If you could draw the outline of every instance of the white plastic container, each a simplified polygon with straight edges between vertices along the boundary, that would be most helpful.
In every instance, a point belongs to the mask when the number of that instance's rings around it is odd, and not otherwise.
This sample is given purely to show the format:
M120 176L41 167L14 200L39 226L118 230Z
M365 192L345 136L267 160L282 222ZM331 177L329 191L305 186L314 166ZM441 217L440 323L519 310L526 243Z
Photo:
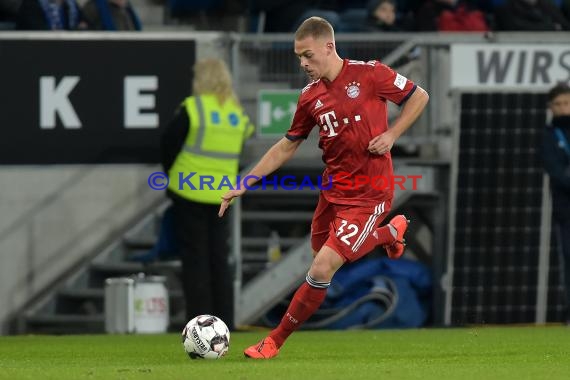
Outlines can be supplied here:
M169 324L169 303L168 292L166 286L166 277L162 276L143 276L139 275L135 280L134 295L134 316L135 332L140 333L162 333L166 332Z
M169 323L169 301L168 292L165 284L167 279L163 276L146 276L142 273L135 277L113 278L107 279L105 283L105 329L107 333L166 333Z

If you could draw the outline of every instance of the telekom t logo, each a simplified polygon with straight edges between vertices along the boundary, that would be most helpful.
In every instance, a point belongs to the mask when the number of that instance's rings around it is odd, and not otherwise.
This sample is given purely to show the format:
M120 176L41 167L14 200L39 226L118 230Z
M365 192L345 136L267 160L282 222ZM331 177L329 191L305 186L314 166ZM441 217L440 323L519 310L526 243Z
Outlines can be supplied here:
M334 110L321 114L319 118L320 120L320 125L326 133L328 131L328 137L333 137L339 134L335 131L339 126L339 122L336 117ZM361 120L361 115L354 115L354 121L357 122ZM349 124L349 118L343 118L342 120L345 125Z
M338 121L336 120L336 116L334 110L333 110L320 115L320 122L322 127L325 132L328 132L328 137L333 137L337 135L335 128L338 128ZM323 123L323 119L327 123L325 124Z

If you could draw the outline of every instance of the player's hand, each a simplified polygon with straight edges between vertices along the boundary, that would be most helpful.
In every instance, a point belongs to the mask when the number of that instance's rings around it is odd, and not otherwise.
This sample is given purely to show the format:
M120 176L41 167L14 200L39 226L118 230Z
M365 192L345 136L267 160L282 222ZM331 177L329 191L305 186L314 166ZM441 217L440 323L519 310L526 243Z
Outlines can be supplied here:
M395 142L395 138L391 132L392 131L387 131L375 137L369 142L368 151L373 154L383 155L389 152L392 148Z
M233 199L242 195L245 193L246 189L235 189L229 191L222 196L222 201L218 214L219 217L222 217L227 209L229 208L230 204Z

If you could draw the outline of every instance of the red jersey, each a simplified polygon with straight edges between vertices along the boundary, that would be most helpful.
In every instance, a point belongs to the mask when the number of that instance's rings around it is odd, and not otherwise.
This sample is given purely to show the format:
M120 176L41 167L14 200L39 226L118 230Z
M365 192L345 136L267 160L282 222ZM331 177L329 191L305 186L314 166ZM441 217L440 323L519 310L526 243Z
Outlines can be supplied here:
M325 79L320 79L312 82L303 89L299 98L294 119L286 137L291 140L307 137L314 126L319 126L319 146L323 151L323 160L326 166L323 176L323 194L328 201L332 203L364 206L393 198L392 186L381 181L390 181L394 177L390 152L383 155L372 154L367 150L370 140L388 130L387 109L387 100L400 105L412 94L416 87L414 83L380 62L374 61L365 62L345 59L340 73L332 82ZM375 186L369 183L356 186L356 182L365 183L366 179L377 182Z

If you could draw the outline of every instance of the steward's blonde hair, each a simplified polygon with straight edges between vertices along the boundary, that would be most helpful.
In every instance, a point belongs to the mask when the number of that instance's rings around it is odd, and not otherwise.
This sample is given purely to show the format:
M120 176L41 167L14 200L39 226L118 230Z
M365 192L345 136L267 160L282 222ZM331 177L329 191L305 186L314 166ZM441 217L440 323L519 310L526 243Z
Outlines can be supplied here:
M220 103L222 104L230 98L237 99L232 86L232 80L230 72L225 62L221 59L210 58L197 61L193 68L194 75L193 82L193 95L195 96L207 94L212 94L217 96Z

